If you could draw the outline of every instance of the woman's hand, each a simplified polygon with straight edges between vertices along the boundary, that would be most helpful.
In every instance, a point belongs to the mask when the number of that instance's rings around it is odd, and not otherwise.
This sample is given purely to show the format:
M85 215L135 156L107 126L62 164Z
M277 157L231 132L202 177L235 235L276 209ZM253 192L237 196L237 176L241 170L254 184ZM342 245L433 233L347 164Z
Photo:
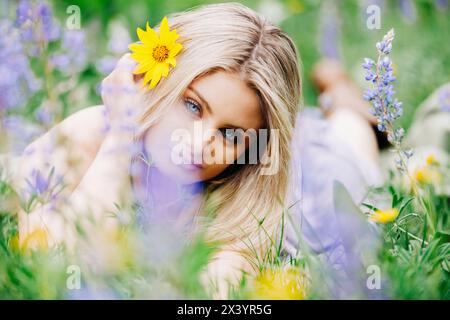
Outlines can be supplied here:
M106 117L110 134L129 137L134 133L138 125L138 118L145 109L146 104L145 91L138 83L139 79L134 77L132 71L137 64L131 58L131 54L125 54L118 62L115 68L102 82L101 96L105 106L106 113Z

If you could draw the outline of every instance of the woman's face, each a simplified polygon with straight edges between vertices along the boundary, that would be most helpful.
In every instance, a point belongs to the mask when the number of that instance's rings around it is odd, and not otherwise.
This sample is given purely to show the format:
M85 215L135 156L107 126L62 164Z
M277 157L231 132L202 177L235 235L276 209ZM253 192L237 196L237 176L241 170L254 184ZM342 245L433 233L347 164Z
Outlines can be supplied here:
M251 143L255 143L256 139L245 134L248 129L258 130L262 128L264 121L257 94L240 79L237 73L219 71L200 78L194 81L175 104L170 106L165 114L155 125L148 129L145 138L145 146L150 153L156 167L165 174L186 184L211 179L222 172L244 153Z

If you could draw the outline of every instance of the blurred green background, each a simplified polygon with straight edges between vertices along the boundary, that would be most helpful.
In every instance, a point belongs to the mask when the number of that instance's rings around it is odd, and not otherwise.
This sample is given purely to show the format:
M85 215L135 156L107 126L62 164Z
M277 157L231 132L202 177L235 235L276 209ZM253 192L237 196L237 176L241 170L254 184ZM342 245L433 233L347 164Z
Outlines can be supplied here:
M266 15L269 19L278 24L293 38L299 49L303 66L304 90L304 105L317 105L317 94L311 84L310 73L312 66L323 56L340 57L355 81L359 83L362 89L366 86L361 65L364 57L375 58L376 52L375 45L390 28L394 28L396 33L392 55L396 68L397 81L395 85L397 96L404 104L404 114L399 123L407 129L410 125L415 108L437 87L450 80L450 8L446 0L392 0L388 1L362 0L249 0L240 2ZM170 13L184 10L198 5L225 1L185 0L111 0L107 1L75 0L53 0L55 14L63 21L67 15L66 11L67 7L74 4L79 6L81 11L81 26L88 29L90 60L94 62L102 55L106 54L110 35L107 30L112 21L120 21L128 32L132 41L136 39L135 30L138 26L143 27L148 20L152 26L160 22L163 16ZM377 4L381 9L381 29L369 30L366 25L369 14L365 11L369 4ZM83 80L94 85L100 82L102 76L92 66L83 73ZM100 103L98 95L92 97L93 103Z

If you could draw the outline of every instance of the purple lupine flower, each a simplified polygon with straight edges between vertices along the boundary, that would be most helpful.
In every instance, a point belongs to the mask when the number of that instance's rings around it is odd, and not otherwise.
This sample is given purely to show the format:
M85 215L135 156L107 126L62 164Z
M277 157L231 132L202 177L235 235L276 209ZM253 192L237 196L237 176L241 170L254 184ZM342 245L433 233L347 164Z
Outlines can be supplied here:
M450 112L450 89L446 88L448 89L441 90L441 91L439 94L439 104L441 108L441 110L446 112Z
M440 10L444 10L448 9L449 5L449 1L447 0L436 0L435 3L438 9Z
M22 117L15 115L7 115L1 119L2 124L1 125L4 129L8 135L9 140L15 142L10 144L9 151L18 155L22 153L28 144L29 145L32 141L32 140L39 136L43 133L41 127L33 123L26 120Z
M45 3L39 3L36 9L36 15L39 19L41 23L41 29L43 37L47 41L54 41L60 38L60 30L55 24L53 20L52 10L50 6Z
M400 11L407 22L414 22L417 18L417 13L415 5L412 0L399 0L398 3L400 10Z
M373 84L373 88L365 91L363 98L372 103L372 108L371 113L376 117L378 122L377 126L379 131L387 133L388 140L392 143L398 152L401 158L410 158L410 153L400 149L400 145L404 135L404 129L400 128L394 129L395 121L402 115L403 111L402 103L393 97L395 93L392 83L396 81L393 71L392 61L389 57L392 47L392 42L395 35L392 28L375 47L378 49L378 58L376 64L373 60L366 58L362 66L366 73L365 79ZM398 160L403 164L405 164L403 159Z
M111 73L117 64L118 58L110 56L105 56L97 61L95 65L96 70L102 74L105 75Z
M340 31L340 23L338 13L339 13L334 2L326 2L324 7L322 11L321 22L321 45L320 49L323 56L330 58L339 59L340 57L339 47Z
M394 32L392 28L383 38L383 40L377 43L376 46L376 47L380 53L386 55L390 54L390 53L392 49L392 42L394 38Z
M20 26L24 24L28 21L31 21L33 17L33 8L30 1L28 0L23 0L21 1L20 1L18 6L16 10L16 26Z
M411 158L412 157L414 153L413 149L409 148L411 149L406 149L404 152L404 153L407 158Z
M110 35L107 46L108 47L108 51L114 55L121 55L128 52L128 46L132 41L128 29L124 24L119 21L113 21L109 26L108 34Z
M50 179L45 179L40 170L34 169L33 169L30 175L30 179L27 179L28 191L31 194L41 195L48 191L50 187Z
M79 72L85 68L87 63L88 54L86 48L87 47L86 40L86 34L81 30L68 30L64 32L62 39L61 47L58 52L51 56L50 60L53 66L57 69L65 74L73 74Z
M26 180L27 185L24 191L26 197L31 200L36 197L40 201L44 203L52 203L58 198L59 194L64 187L63 184L63 176L59 175L56 175L55 169L56 168L52 167L46 176L38 169L33 168L29 174L28 178Z
M367 70L371 70L372 68L375 64L375 63L372 59L368 58L365 58L364 60L364 64L362 64L362 67Z
M109 54L105 56L98 60L95 66L96 70L100 73L104 75L108 74L112 72L120 57L120 56L128 51L128 46L132 41L127 29L120 21L116 21L111 23L108 27L108 31L109 37L107 48Z
M44 125L45 126L49 126L54 123L54 118L55 116L51 109L53 108L47 104L51 102L47 102L49 101L45 102L36 110L34 114L35 118L39 123Z
M52 10L50 6L45 1L40 1L37 5L33 6L29 0L21 0L16 11L16 15L15 26L20 30L22 42L26 44L28 49L28 53L33 56L39 56L45 46L49 42L59 40L61 31L60 28L53 19Z
M0 39L0 110L6 110L23 106L26 102L29 96L38 90L42 83L36 78L31 70L30 64L20 40L20 33L9 20L0 20L0 33L3 35Z

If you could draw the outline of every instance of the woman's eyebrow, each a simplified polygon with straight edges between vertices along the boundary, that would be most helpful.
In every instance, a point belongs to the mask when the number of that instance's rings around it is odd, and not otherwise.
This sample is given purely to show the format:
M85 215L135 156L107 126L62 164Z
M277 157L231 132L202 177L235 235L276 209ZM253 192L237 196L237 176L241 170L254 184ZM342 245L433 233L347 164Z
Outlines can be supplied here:
M187 89L189 89L195 93L203 102L205 106L210 114L213 114L209 104L208 103L203 97L204 96L200 95L198 91L196 91L191 85L187 87L189 88Z
M213 114L212 110L210 107L210 106L206 100L201 94L190 85L189 87L188 85L188 89L194 92L203 102L205 106L210 114ZM248 130L248 129L233 125L225 125L235 129L241 129L245 131Z
M226 124L225 127L232 129L240 129L244 131L248 130L247 129L237 126L229 124Z

